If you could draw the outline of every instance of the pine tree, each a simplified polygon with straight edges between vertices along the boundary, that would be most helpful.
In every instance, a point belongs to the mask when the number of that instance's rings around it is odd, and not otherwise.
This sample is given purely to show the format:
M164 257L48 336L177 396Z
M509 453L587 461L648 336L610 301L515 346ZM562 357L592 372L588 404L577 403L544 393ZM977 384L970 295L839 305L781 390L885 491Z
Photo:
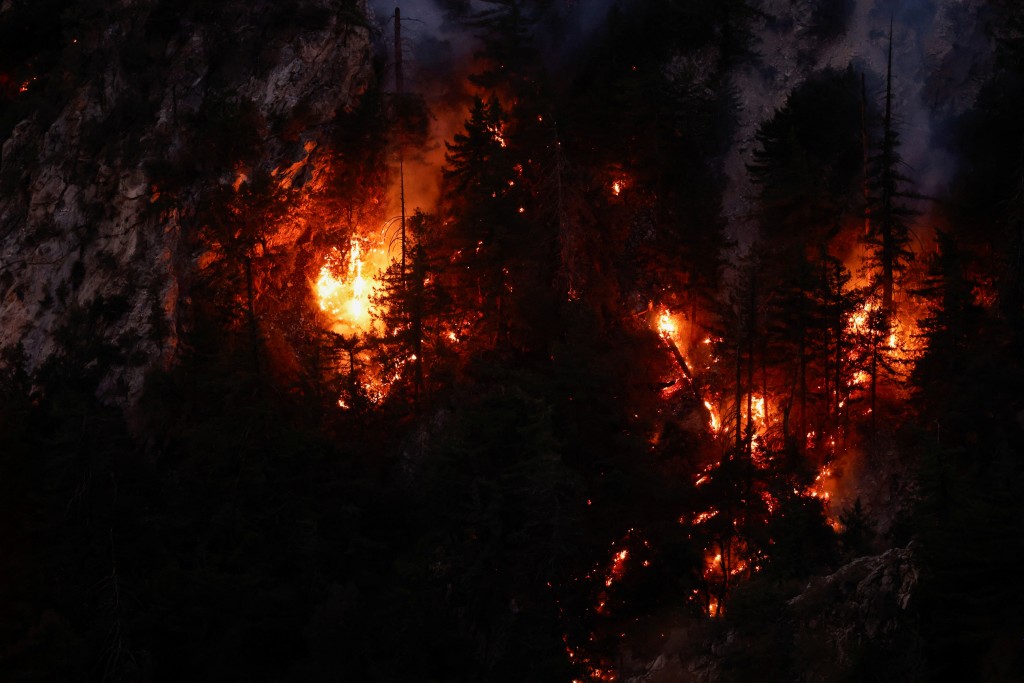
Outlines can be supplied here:
M294 197L267 174L257 173L234 189L220 184L208 191L201 208L200 247L214 256L199 273L200 287L208 289L209 301L200 302L200 307L213 314L212 323L234 332L243 331L254 375L261 376L262 334L260 328L260 314L257 304L264 287L264 277L270 273L277 256L270 247L268 239L274 226L287 215Z
M802 253L815 256L821 253L820 247L830 242L857 211L858 178L861 173L857 77L850 69L843 71L826 71L813 77L789 94L784 106L758 128L752 163L746 167L757 188L758 220L762 236L782 258L800 259Z
M371 87L359 100L358 104L352 111L339 111L333 122L331 152L326 158L326 182L323 189L323 215L324 229L313 231L313 240L322 240L325 245L338 243L337 228L344 228L346 239L354 230L378 224L380 207L384 204L387 172L386 155L388 118L382 93L378 87Z
M448 311L448 298L439 278L441 267L428 253L426 243L428 234L436 231L434 216L417 211L409 220L409 229L412 245L409 249L406 270L403 276L399 262L394 261L384 274L382 287L372 297L375 309L375 316L382 324L382 336L376 340L382 351L384 374L391 375L397 373L404 376L414 398L418 398L426 388L428 370L437 365L441 351L451 341L442 338Z
M908 262L913 256L910 246L910 219L917 214L904 201L912 195L906 190L909 180L901 171L902 161L899 151L899 136L894 119L892 61L893 46L891 22L888 52L882 135L877 153L869 159L867 174L868 206L868 228L865 241L870 251L870 265L875 268L874 286L881 296L881 326L887 327L895 312L895 290Z
M945 231L936 230L937 251L931 259L925 281L917 293L929 300L929 314L918 322L926 345L924 354L915 364L911 377L919 404L931 411L941 410L940 406L954 399L954 388L968 369L969 360L979 333L982 312L974 302L971 282L966 278L964 258L955 238Z
M517 97L526 97L536 89L540 69L539 54L534 45L532 30L532 22L523 0L482 0L487 7L473 15L466 21L469 26L479 31L477 36L483 46L474 56L483 66L483 70L470 76L470 82L488 91L499 93L508 88L508 94Z
M465 311L479 311L481 330L490 338L492 346L508 342L509 293L512 287L510 265L522 231L514 170L504 132L506 117L496 98L485 102L477 96L462 133L456 134L452 143L447 143L446 166L444 170L445 211L450 228L448 235L452 252L450 274L454 284L453 294Z
M764 273L765 288L774 294L768 314L769 324L766 345L774 381L778 389L785 441L802 452L808 433L824 436L834 400L820 401L823 396L838 391L832 371L836 366L832 346L841 336L845 320L835 320L828 308L844 296L845 283L833 287L834 266L842 267L828 254L833 242L858 211L861 164L857 77L851 69L842 72L829 70L815 76L791 92L782 108L759 128L753 162L747 169L757 189L757 220L766 253Z
M822 426L822 433L843 434L848 427L848 419L850 412L850 384L852 376L850 356L853 345L848 329L848 322L853 314L862 304L856 292L849 285L853 276L838 258L826 256L820 259L820 282L816 289L819 297L817 304L823 319L823 389L826 399L825 420Z

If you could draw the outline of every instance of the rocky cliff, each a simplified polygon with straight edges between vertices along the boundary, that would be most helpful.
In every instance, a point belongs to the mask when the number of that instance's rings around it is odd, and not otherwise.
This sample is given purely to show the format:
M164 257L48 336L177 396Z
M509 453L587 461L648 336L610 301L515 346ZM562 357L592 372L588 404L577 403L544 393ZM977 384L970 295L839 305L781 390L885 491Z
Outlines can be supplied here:
M671 632L657 657L636 661L626 657L628 674L624 679L633 683L667 683L671 681L699 681L790 680L811 683L853 680L919 680L924 674L924 648L917 602L922 580L922 560L915 542L904 548L893 548L881 554L855 558L832 573L815 577L803 585L776 581L754 582L737 589L732 613L722 622L695 622Z
M370 29L362 1L305 0L301 2L172 3L160 0L112 0L95 8L67 7L41 30L60 35L59 45L31 55L18 75L26 83L5 102L0 183L0 348L22 347L29 371L74 348L80 361L97 367L100 397L123 406L137 401L147 369L173 361L186 325L192 277L202 255L188 235L199 195L210 187L237 188L257 170L297 185L307 181L310 156L323 146L328 122L354 104L370 79ZM23 6L9 1L0 4L0 20L10 32L31 24Z

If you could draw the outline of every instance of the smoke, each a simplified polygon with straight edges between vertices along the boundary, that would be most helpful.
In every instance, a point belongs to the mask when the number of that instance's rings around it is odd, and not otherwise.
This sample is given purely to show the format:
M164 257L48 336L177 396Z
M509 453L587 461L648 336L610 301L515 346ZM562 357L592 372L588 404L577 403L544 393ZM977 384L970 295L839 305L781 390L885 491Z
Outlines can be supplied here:
M440 193L440 169L444 163L445 142L450 141L462 127L475 91L467 78L474 68L474 55L480 48L478 37L466 21L475 14L496 6L482 0L372 0L370 5L380 31L388 72L384 87L394 91L395 36L394 17L396 6L401 11L401 48L405 91L423 96L432 115L427 144L421 149L406 149L404 156L404 186L407 214L416 207L428 211L435 209ZM535 0L522 4L532 21L536 45L552 71L569 61L594 33L602 27L609 10L616 0ZM401 209L401 192L397 181L389 193L387 215L398 215ZM393 175L398 178L397 158Z
M735 143L724 164L729 183L725 204L734 235L741 243L749 241L749 218L753 191L745 167L752 161L757 127L784 104L786 96L810 75L828 67L841 69L851 64L866 75L868 97L880 102L884 91L890 19L892 19L894 110L902 144L900 151L905 164L904 173L914 181L917 193L934 196L948 183L956 169L956 161L946 146L951 123L972 104L992 58L992 43L985 30L989 9L986 0L856 0L843 20L844 26L835 36L825 38L809 24L808 2L794 3L789 0L764 0L762 7L771 18L758 26L760 62L739 67L731 75L742 105Z
M484 0L371 0L372 11L382 24L393 16L396 6L400 7L404 20L402 29L412 28L416 34L405 45L425 63L431 59L430 54L434 49L449 50L456 63L463 63L471 57L476 45L472 30L465 27L463 21L477 13L497 7ZM610 10L619 0L526 0L520 4L533 23L535 39L549 66L556 69L579 50L595 32L604 26Z
M882 101L890 17L892 21L895 112L901 138L905 174L915 182L916 191L927 196L940 192L956 170L956 160L945 145L952 122L971 105L992 60L992 42L985 29L990 13L987 0L759 0L764 16L754 28L758 58L736 67L730 75L740 105L736 138L723 163L728 183L724 204L733 235L742 244L748 243L753 190L745 168L752 161L757 127L783 105L788 94L814 73L827 68L842 69L850 65L866 74L869 97ZM436 176L443 159L443 143L459 129L472 94L467 83L478 41L464 19L494 6L484 0L401 0L403 47L407 90L423 95L435 116L430 149L420 151L422 166L414 169L413 177ZM524 0L522 6L533 17L535 41L551 71L570 70L574 59L605 26L609 12L618 0ZM393 41L393 18L396 0L370 0L386 41ZM432 207L437 197L436 178L413 192L413 198L425 208Z

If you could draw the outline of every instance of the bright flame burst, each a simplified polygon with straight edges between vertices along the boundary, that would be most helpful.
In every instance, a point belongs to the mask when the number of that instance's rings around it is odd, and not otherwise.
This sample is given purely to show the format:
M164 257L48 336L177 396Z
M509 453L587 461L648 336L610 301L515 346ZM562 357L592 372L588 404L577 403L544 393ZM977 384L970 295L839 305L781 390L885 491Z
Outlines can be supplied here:
M375 329L371 298L375 288L381 287L381 276L387 265L386 249L382 246L366 249L367 239L352 237L347 255L334 248L326 258L314 287L320 309L328 317L323 325L339 335L352 337L367 334ZM393 383L399 380L407 360L399 360L394 367L386 371L368 357L365 349L353 352L358 358L349 357L348 362L354 367L359 365L358 388L348 389L337 399L337 406L343 410L351 409L361 400L375 405L386 398Z
M664 309L658 319L658 332L663 338L670 339L674 338L678 331L678 327L676 323L672 318L671 313L668 309Z
M335 249L320 270L318 279L315 286L320 308L331 318L332 328L337 333L350 335L367 333L372 326L370 297L374 285L378 284L375 276L370 282L363 273L366 268L364 261L363 248L358 238L352 238L344 277L339 277L337 273L343 259ZM383 252L379 253L371 252L370 256L377 260L383 260Z

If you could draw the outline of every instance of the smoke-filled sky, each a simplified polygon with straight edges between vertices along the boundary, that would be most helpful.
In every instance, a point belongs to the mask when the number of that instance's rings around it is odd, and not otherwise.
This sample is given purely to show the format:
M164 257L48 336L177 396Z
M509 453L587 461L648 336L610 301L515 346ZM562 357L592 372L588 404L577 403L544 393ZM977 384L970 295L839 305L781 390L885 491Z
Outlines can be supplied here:
M828 67L843 68L850 64L867 74L869 96L882 97L890 16L893 21L896 108L907 171L923 195L933 193L949 180L956 165L945 149L945 138L950 122L971 104L991 62L991 42L985 31L988 2L982 0L763 0L758 4L767 16L756 25L758 61L737 67L731 75L740 100L739 125L734 143L723 163L730 182L725 209L734 233L742 239L750 186L744 170L753 150L753 137L758 125L783 104L788 93L814 72ZM475 47L472 32L450 17L452 7L470 11L487 8L485 0L400 0L408 88L420 90L442 120L469 67ZM548 9L536 27L539 41L554 68L602 31L610 7L617 2L627 12L631 0L558 0ZM844 7L845 31L829 41L814 33L808 24L813 6ZM383 25L396 8L396 0L370 0ZM447 121L435 125L435 136L449 139L458 127ZM437 191L423 187L418 196L428 206ZM382 26L386 37L392 36L392 24ZM439 139L435 149L444 149ZM436 153L430 162L441 160Z
M944 147L952 120L971 105L991 62L991 44L985 30L988 3L983 0L858 0L849 2L849 16L844 34L827 43L814 38L803 24L807 2L794 3L789 0L764 0L761 7L776 20L762 22L759 33L761 64L741 66L733 75L742 106L741 125L725 167L732 181L732 193L727 199L727 211L735 222L742 220L748 184L743 176L753 148L753 136L758 125L783 104L788 93L811 74L826 67L843 68L850 64L867 75L868 97L883 98L890 17L893 23L893 68L895 111L902 142L901 152L907 167L906 171L922 194L932 194L950 179L956 165Z

